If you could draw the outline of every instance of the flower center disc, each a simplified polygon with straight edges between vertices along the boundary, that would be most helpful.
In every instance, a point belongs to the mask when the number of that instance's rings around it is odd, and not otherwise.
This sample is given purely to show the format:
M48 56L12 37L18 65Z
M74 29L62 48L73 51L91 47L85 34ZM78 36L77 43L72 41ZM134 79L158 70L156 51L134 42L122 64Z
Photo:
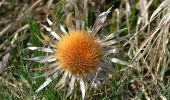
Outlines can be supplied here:
M62 37L62 39L57 42L56 46L57 50L56 51L55 56L57 59L61 67L68 71L69 72L73 75L78 76L83 76L91 72L98 67L100 59L101 59L101 49L99 43L97 43L96 38L91 34L86 31L82 30L74 30L69 33L69 35L66 35Z

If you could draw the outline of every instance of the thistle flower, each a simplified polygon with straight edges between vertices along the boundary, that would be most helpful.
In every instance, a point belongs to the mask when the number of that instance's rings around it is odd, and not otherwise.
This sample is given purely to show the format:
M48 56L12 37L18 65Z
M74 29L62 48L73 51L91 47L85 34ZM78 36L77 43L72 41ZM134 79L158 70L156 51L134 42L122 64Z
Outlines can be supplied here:
M48 85L50 83L60 75L58 74L62 75L61 79L59 81L56 86L57 90L62 88L67 84L69 85L67 93L67 96L69 96L74 88L74 83L75 85L76 81L80 83L80 88L82 93L82 97L84 100L87 88L87 83L91 82L93 87L96 87L102 83L102 81L108 80L109 76L107 75L112 74L113 69L111 65L110 67L106 62L118 62L122 64L126 63L122 61L115 58L111 59L107 56L113 53L114 53L115 48L113 48L113 45L118 42L117 40L113 40L114 36L114 32L108 35L110 36L100 37L98 32L99 30L103 25L105 21L107 16L111 11L112 6L105 12L101 13L97 18L91 30L86 28L85 27L85 21L83 21L83 17L78 8L76 4L74 4L75 8L75 17L73 17L73 13L68 14L67 18L66 19L66 25L68 29L68 33L65 29L62 24L57 23L58 28L57 26L58 31L54 31L55 29L46 26L41 24L43 28L44 27L54 38L50 38L50 37L42 33L41 32L43 39L39 39L41 40L43 44L48 45L48 48L42 47L28 47L28 49L32 50L36 50L49 53L50 55L46 56L42 56L33 58L26 59L31 60L42 63L46 62L50 63L48 66L44 68L46 70L45 74L41 75L42 76L46 76L48 77L44 83L35 91L38 92ZM47 21L49 25L50 26L54 26L54 24L47 16ZM119 41L123 40L122 37Z

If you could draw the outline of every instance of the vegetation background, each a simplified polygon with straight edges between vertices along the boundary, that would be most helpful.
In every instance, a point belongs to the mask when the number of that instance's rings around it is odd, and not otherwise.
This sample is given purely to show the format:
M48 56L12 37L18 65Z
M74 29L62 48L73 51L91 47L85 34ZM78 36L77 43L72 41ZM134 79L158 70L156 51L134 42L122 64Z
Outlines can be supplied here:
M113 5L112 12L108 17L105 26L101 31L104 33L114 32L118 36L123 36L127 35L132 36L125 41L121 42L117 45L117 52L114 56L130 63L132 67L115 64L111 64L115 70L111 77L112 85L110 86L104 86L97 90L88 90L87 99L90 100L157 100L170 100L170 43L169 41L170 37L169 32L170 34L170 0L88 0L88 27L91 27L97 15L106 10ZM65 19L66 15L64 12L64 7L67 7L70 11L74 11L71 4L71 0L1 0L0 3L0 100L29 100L33 99L52 100L61 100L65 99L72 100L77 100L81 99L81 92L78 85L69 98L65 98L66 88L56 92L53 87L54 87L57 81L53 82L36 95L35 90L44 82L45 78L35 78L35 76L41 75L43 71L34 69L44 65L37 63L23 60L22 58L28 58L34 55L44 55L40 52L31 52L24 49L29 45L42 46L37 37L43 31L39 24L40 22L46 24L46 17L49 13L54 15L63 24L65 24ZM81 7L83 0L78 0L77 4Z

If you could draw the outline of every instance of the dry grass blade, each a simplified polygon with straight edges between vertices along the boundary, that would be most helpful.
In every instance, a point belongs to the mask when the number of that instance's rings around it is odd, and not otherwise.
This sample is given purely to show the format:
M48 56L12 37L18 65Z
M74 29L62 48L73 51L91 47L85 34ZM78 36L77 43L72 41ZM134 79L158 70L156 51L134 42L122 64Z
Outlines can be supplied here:
M30 11L38 4L43 0L37 0L33 5L28 8L25 12L18 16L18 18L16 20L18 21L26 14Z
M30 27L29 26L27 23L26 25L25 25L17 30L14 34L14 38L12 39L11 44L14 48L15 44L15 43L18 37L19 33L20 32Z
M53 0L49 0L48 5L47 3L48 8L50 8L53 2Z
M11 27L10 23L8 26L3 29L0 33L0 37Z
M0 3L0 8L2 6L5 1L6 0L2 0Z
M165 0L165 1L160 4L160 5L154 12L151 16L150 19L151 21L159 12L160 14L160 11L164 8L165 8L170 4L170 0Z
M147 7L148 3L148 0L140 0L139 3L139 8L141 13L142 23L144 23L145 26L148 22L148 16L149 18L148 11L148 7L147 9L148 5Z
M167 100L167 98L165 96L161 95L160 94L160 98L163 100Z
M8 53L3 56L2 61L0 61L0 73L1 73L7 64L8 61L11 55L12 54Z
M30 85L27 80L23 79L19 80L14 77L11 73L8 73L8 75L0 76L0 81L4 84L2 85L6 86L6 88L12 95L13 93L13 96L19 99L28 99L29 98L29 94L27 90L29 87L30 89Z
M146 39L140 47L139 49L132 60L133 62L135 60L140 53L142 49L146 46L147 46L148 43L151 42L151 41L160 29L164 28L168 23L170 20L170 13L167 13L162 19L156 29L151 35L148 39Z

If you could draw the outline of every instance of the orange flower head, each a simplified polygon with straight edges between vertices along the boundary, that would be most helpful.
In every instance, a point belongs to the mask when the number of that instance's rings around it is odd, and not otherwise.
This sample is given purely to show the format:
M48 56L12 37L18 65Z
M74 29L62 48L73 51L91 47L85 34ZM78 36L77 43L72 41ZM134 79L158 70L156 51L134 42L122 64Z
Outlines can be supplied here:
M102 55L101 49L99 43L97 43L96 38L91 34L84 30L76 30L69 32L69 35L67 35L63 36L61 40L60 40L56 43L56 47L57 49L55 53L55 57L58 59L59 65L65 69L73 75L78 76L83 76L90 73L91 72L97 68L98 68L99 63L101 58L101 53Z

